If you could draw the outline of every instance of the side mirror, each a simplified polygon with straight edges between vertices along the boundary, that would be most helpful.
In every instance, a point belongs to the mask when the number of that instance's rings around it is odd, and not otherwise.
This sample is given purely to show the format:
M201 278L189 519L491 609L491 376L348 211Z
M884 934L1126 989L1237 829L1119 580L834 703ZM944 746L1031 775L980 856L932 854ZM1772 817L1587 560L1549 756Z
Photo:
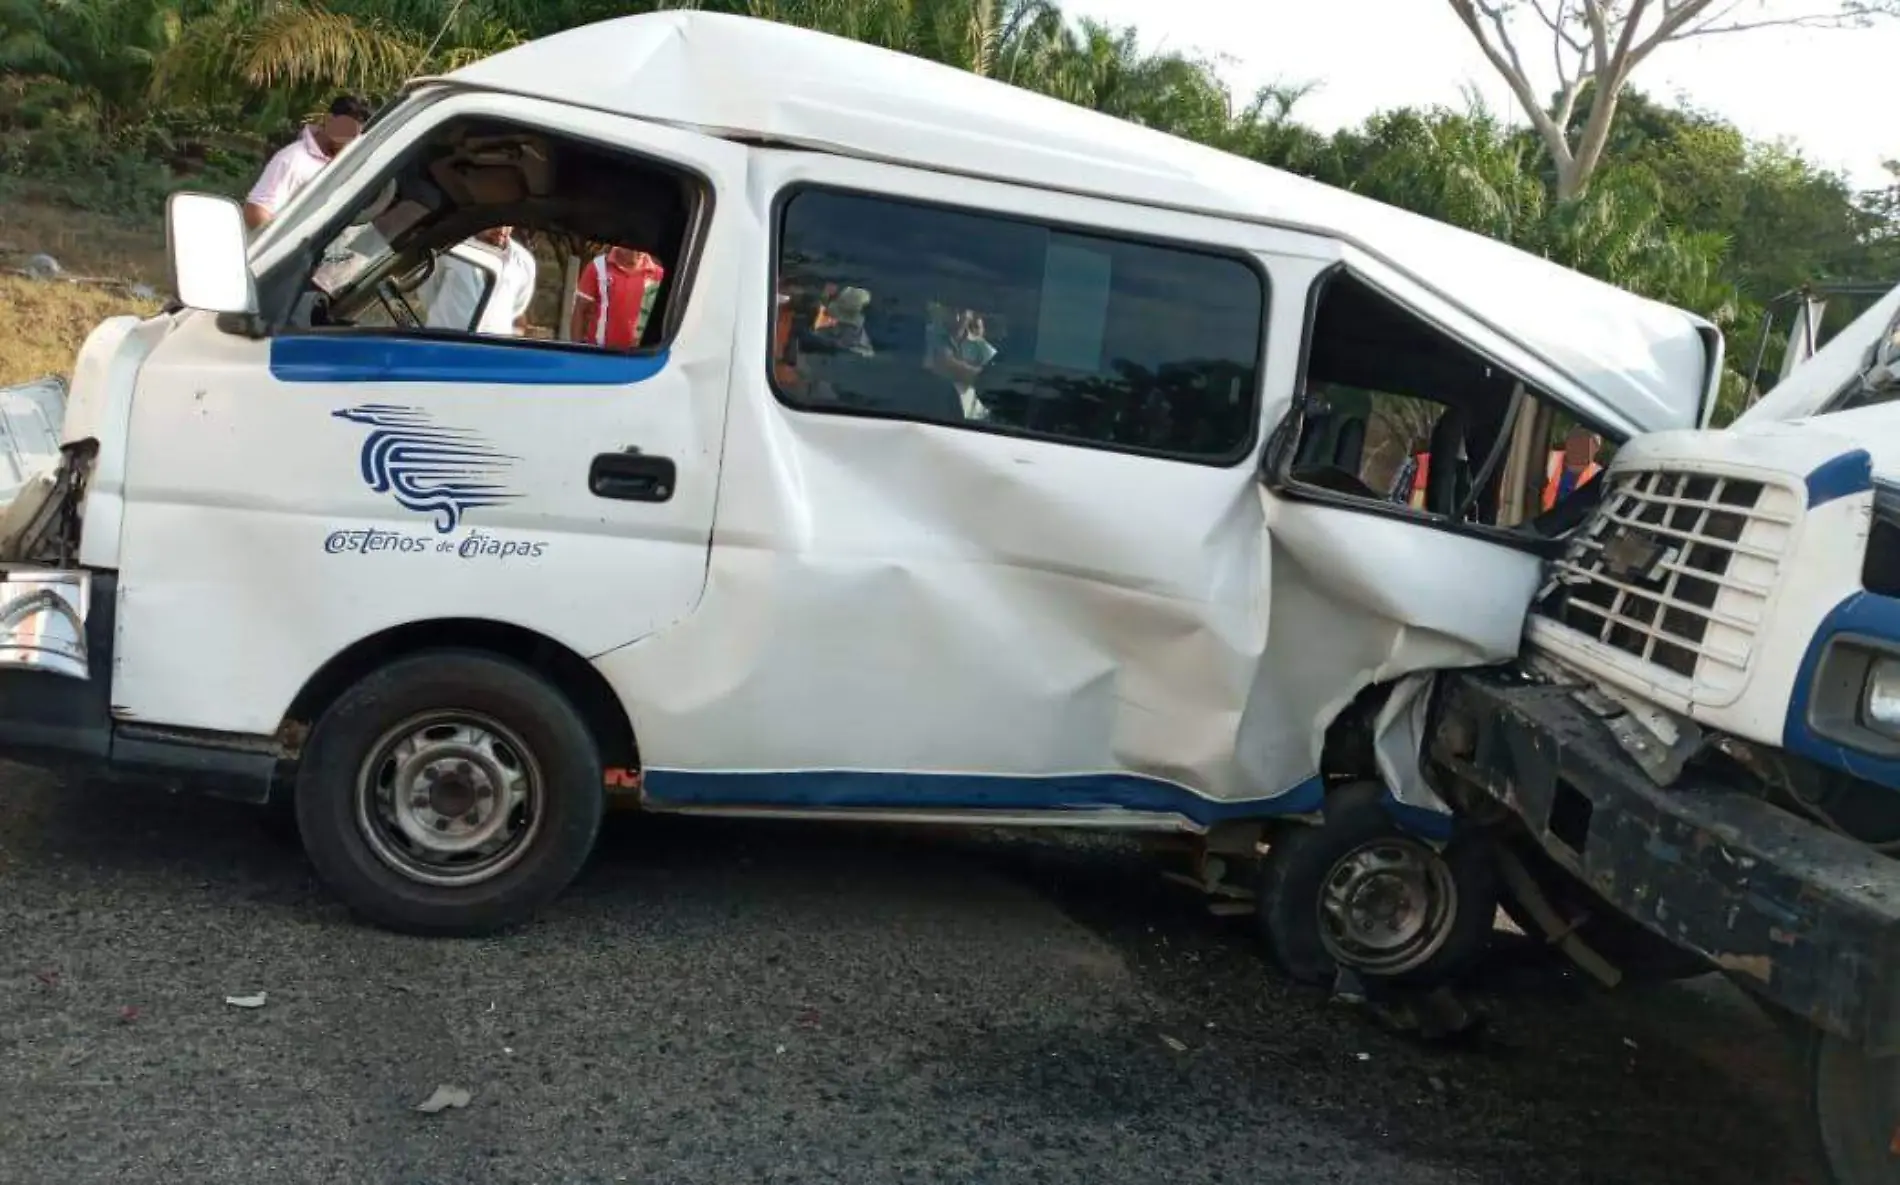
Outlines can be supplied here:
M230 198L194 193L175 193L168 198L166 214L167 243L173 290L183 306L217 313L254 314L257 310L256 290L247 257L247 235L240 204Z

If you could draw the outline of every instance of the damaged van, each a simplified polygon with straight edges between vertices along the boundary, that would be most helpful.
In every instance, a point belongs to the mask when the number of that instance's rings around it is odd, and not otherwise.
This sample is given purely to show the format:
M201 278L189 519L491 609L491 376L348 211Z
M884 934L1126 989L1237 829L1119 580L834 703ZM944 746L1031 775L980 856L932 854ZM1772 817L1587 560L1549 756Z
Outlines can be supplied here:
M362 917L408 932L476 934L522 920L568 885L587 858L610 793L651 812L1106 829L1188 836L1213 886L1249 869L1268 943L1293 974L1431 982L1457 971L1489 934L1500 890L1488 831L1458 817L1419 761L1442 673L1511 661L1566 535L1601 512L1603 478L1557 481L1551 450L1572 431L1612 446L1706 423L1721 374L1721 338L1707 323L1479 237L1302 179L947 68L777 24L674 11L619 19L529 43L440 78L421 79L249 242L234 202L180 194L167 210L176 303L160 316L106 321L77 358L56 466L27 484L0 526L0 748L13 760L92 762L260 802L290 803L316 871ZM432 324L416 293L458 244L499 226L583 258L633 252L652 287L625 335L499 336ZM1648 452L1641 441L1617 453L1611 484Z

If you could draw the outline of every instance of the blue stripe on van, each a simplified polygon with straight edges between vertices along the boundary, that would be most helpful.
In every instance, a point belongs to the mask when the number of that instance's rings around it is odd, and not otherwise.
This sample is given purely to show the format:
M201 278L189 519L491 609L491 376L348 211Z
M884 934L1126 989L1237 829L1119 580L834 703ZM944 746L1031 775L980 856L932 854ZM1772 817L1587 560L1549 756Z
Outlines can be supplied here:
M655 806L988 810L1064 812L1115 809L1182 816L1204 827L1227 821L1319 812L1324 796L1321 779L1312 777L1273 797L1239 802L1214 801L1172 782L1136 775L1115 773L1044 776L1024 776L857 771L721 772L651 769L642 776L646 797Z
M269 368L273 377L285 383L338 383L391 382L566 386L610 386L640 383L660 373L668 362L668 352L628 353L523 340L496 341L340 332L276 336L270 341Z

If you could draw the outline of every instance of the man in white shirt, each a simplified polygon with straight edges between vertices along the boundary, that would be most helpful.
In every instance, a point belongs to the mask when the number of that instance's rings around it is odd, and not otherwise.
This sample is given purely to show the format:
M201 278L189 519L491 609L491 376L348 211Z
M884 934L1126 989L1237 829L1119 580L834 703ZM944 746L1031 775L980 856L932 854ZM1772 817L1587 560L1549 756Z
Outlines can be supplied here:
M243 214L247 227L254 230L268 224L289 198L306 185L328 164L341 149L360 134L369 117L368 104L355 96L343 95L333 101L326 116L317 123L304 126L298 137L272 157L245 200Z
M426 283L423 295L428 305L425 324L428 328L501 336L518 336L534 293L538 269L532 252L512 235L512 227L502 226L483 231L472 240L501 253L500 265L478 323L471 324L487 283L487 270L445 252L438 257L435 272Z

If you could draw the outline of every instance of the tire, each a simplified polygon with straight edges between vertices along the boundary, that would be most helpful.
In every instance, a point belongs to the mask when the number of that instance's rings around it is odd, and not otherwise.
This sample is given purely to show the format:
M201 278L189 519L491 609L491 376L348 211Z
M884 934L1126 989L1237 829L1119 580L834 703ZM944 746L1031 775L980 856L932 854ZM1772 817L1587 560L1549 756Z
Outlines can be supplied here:
M1816 1029L1808 1033L1804 1070L1807 1089L1808 1142L1824 1161L1833 1185L1900 1185L1900 1159L1893 1150L1896 1137L1895 1116L1900 1114L1900 1057L1871 1058L1857 1044Z
M1258 923L1273 959L1297 982L1330 986L1344 965L1362 978L1427 989L1454 980L1482 954L1494 923L1498 889L1495 860L1486 836L1460 833L1438 851L1401 829L1384 806L1384 789L1376 783L1357 783L1338 790L1326 802L1322 824L1294 826L1274 838L1260 867ZM1355 956L1354 943L1323 919L1330 881L1336 890L1357 880L1363 893L1368 878L1354 868L1364 858L1383 868L1403 869L1385 874L1386 882L1407 884L1406 900L1421 906L1425 917L1394 949Z
M442 650L399 658L352 686L321 716L309 739L297 778L295 806L303 846L321 878L359 917L402 933L441 936L480 936L523 923L573 881L592 851L603 814L604 790L596 743L582 718L559 692L528 668L507 658L475 651Z

